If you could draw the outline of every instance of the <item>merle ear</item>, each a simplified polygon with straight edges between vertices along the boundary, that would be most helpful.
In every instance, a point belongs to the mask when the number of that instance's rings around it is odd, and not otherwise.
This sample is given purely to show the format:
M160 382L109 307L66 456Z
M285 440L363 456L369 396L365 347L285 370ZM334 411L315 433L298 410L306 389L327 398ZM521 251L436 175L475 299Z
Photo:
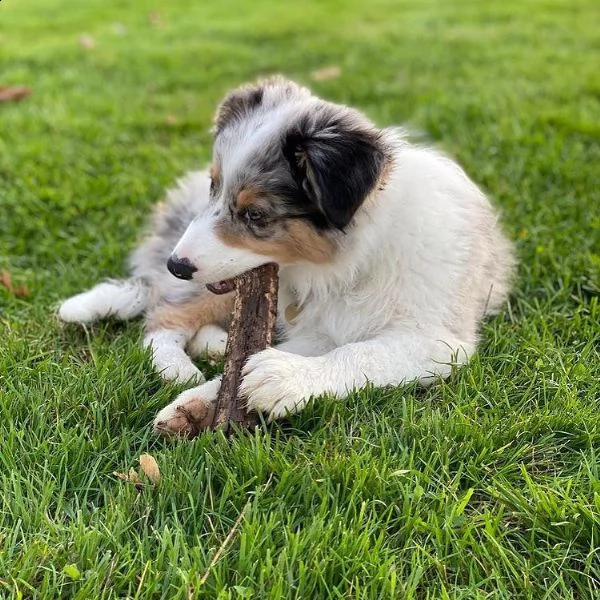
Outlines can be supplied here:
M389 151L382 139L381 132L376 129L357 112L337 107L303 118L289 131L284 141L283 151L297 184L326 218L328 225L343 230L350 222L358 208L377 184L389 160Z
M264 94L264 86L247 84L240 87L228 93L219 106L214 121L214 132L216 136L231 123L242 118L251 112L262 103Z

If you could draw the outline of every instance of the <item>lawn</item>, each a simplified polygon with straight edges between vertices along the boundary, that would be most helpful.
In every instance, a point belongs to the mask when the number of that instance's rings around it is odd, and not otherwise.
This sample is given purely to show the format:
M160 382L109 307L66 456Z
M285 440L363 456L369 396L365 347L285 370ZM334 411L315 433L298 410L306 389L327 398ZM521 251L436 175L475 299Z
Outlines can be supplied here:
M154 599L223 598L508 598L586 599L600 597L600 84L597 0L509 0L494 2L429 0L225 1L5 0L0 4L0 83L29 85L33 94L20 102L0 105L0 271L9 272L20 295L0 286L0 598ZM278 71L309 85L326 98L359 106L380 124L407 122L456 158L501 208L507 232L515 241L521 266L508 308L483 328L481 351L468 366L433 388L366 389L343 403L323 397L292 419L235 439L209 434L191 442L156 439L149 427L153 415L181 389L161 382L140 346L140 324L102 324L86 330L62 326L53 315L58 301L106 277L124 273L124 261L151 207L175 178L209 160L211 140L209 129L215 103L233 84ZM158 488L143 476L138 487L113 474L128 472L145 452L156 458L162 476ZM334 66L327 77L314 77L314 71Z

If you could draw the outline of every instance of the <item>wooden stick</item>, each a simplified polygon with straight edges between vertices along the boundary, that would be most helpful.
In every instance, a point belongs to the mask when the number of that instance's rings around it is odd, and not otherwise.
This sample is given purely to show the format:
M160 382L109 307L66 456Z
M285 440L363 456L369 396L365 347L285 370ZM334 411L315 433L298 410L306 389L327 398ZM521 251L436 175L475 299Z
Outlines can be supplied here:
M221 428L227 433L231 433L231 422L246 428L255 428L259 421L257 413L247 413L244 403L238 397L238 390L242 378L241 373L244 365L249 357L271 345L277 316L278 268L276 264L270 263L242 274L232 280L235 293L233 315L226 350L226 360L220 389L217 399L212 425L212 429Z

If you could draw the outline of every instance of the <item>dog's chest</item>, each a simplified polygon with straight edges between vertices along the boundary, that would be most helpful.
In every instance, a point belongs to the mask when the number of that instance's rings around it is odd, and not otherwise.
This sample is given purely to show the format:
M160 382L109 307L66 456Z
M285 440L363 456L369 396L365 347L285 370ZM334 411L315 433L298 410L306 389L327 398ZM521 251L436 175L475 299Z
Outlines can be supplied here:
M354 341L358 341L364 337L364 329L369 327L367 318L358 311L352 309L346 298L333 296L319 299L309 296L303 303L299 302L298 297L292 288L282 285L279 290L278 303L278 329L288 339L297 335L304 336L314 334L323 339L328 339L333 347Z

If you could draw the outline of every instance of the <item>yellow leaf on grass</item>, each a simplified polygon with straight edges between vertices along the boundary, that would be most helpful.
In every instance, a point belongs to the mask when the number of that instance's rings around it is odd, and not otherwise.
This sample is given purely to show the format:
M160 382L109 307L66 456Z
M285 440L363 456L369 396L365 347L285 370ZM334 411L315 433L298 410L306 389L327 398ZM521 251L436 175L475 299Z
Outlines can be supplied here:
M114 476L123 481L135 484L141 484L139 476L137 472L134 468L131 468L128 473L113 472Z
M160 482L160 473L158 465L155 458L148 454L144 454L139 457L140 466L143 471L153 484L157 486Z
M80 46L86 49L93 49L96 45L96 40L90 35L86 34L82 34L79 39L79 42Z
M335 65L330 66L326 67L313 71L311 74L311 78L315 81L324 81L339 78L342 71L340 67Z

